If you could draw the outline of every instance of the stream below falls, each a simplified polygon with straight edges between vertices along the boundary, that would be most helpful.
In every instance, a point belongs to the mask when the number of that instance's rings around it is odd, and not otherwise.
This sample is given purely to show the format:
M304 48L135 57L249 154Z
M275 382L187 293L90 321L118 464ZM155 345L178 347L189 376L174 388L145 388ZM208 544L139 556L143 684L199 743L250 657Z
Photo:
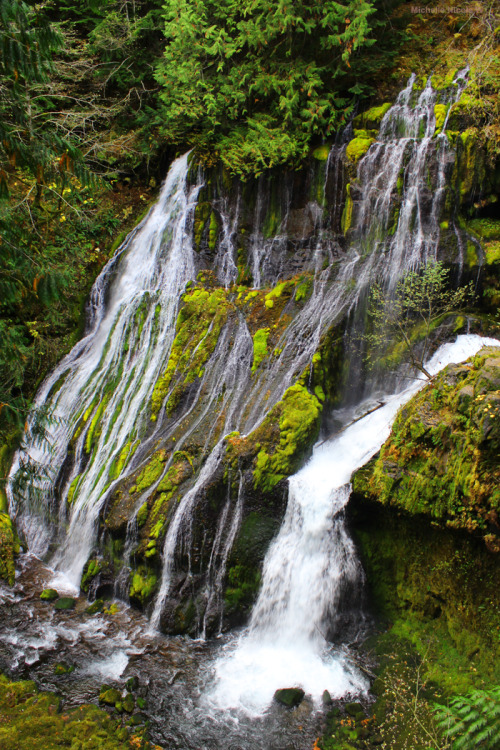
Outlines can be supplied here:
M121 602L101 613L87 614L88 601L81 596L74 611L59 611L39 598L41 590L57 582L58 592L76 595L72 584L31 554L21 555L14 588L0 587L0 668L16 678L34 679L40 687L60 693L68 708L86 702L97 703L102 683L125 690L126 680L135 675L140 683L135 695L145 700L141 718L149 720L151 738L162 747L189 750L251 750L309 750L323 727L324 713L320 697L326 688L333 698L348 700L355 696L366 696L369 685L354 646L330 644L325 636L344 610L337 604L343 592L346 599L355 601L364 583L354 547L344 523L344 509L349 497L351 473L376 453L388 435L397 410L426 382L415 379L396 394L374 394L344 417L345 428L329 440L317 445L309 462L290 480L289 505L281 530L266 555L260 594L247 629L207 640L165 636L153 630L145 616ZM459 363L476 353L483 345L500 345L498 341L468 334L440 347L426 366L433 375L449 363ZM294 710L285 709L271 699L276 688L302 685L307 698ZM62 662L74 670L55 676L54 667ZM365 626L361 607L357 612L360 633ZM374 399L384 404L373 412Z

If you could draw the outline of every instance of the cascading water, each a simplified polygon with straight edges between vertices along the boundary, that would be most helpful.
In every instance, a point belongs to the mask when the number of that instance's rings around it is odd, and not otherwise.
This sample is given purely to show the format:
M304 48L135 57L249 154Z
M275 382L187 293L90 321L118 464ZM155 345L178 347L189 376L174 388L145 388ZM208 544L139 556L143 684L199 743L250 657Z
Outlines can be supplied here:
M126 465L133 455L145 430L146 406L172 341L179 298L186 284L194 275L193 251L186 224L201 185L194 186L188 195L186 187L187 155L174 163L154 209L129 240L119 256L110 262L97 281L92 292L90 330L45 382L36 398L35 408L50 402L52 423L48 428L50 445L24 444L15 459L10 476L15 476L20 467L31 460L45 471L47 477L37 488L47 507L54 503L54 485L69 451L74 451L75 462L61 494L70 506L68 532L62 534L53 562L76 586L95 539L96 523L106 490L113 480L113 461ZM40 516L39 503L19 503L11 491L11 503L20 529L33 553L44 556L54 532L48 519ZM86 464L83 458L84 448L91 456Z
M292 180L283 179L279 209L265 179L260 180L252 210L245 206L241 185L234 201L223 196L214 200L221 233L210 260L214 276L232 301L241 291L233 286L241 271L237 262L242 227L252 225L247 249L253 292L281 281L283 276L307 272L311 282L307 298L298 306L293 296L282 312L288 319L266 360L252 373L253 340L243 308L234 304L211 352L173 417L163 407L151 422L151 398L156 382L165 372L174 340L180 297L205 260L193 243L195 211L203 180L200 174L190 186L186 156L174 162L157 205L99 277L93 289L86 335L41 387L35 405L47 405L54 418L48 430L52 448L37 445L28 433L13 465L12 476L29 460L42 467L44 478L37 481L45 505L10 490L11 508L32 552L46 557L76 585L96 542L98 521L105 514L107 501L125 491L156 451L165 453L162 472L147 489L131 493L122 538L122 567L114 580L118 593L126 599L140 536L139 510L151 504L177 456L196 444L197 462L166 520L159 585L148 630L144 618L137 612L128 615L136 628L130 637L107 637L102 621L94 627L108 650L105 664L96 667L101 679L120 675L137 655L130 642L141 642L141 670L147 671L154 702L149 710L158 733L165 724L164 743L189 748L220 747L220 709L242 709L246 717L228 712L232 735L242 747L283 747L267 739L253 742L254 725L247 717L260 714L263 728L275 688L299 684L317 701L325 687L333 697L363 691L367 684L342 648L329 645L330 638L355 632L360 623L355 592L362 588L362 573L343 520L351 473L374 453L383 441L399 404L411 396L421 382L385 399L386 405L316 448L310 463L289 480L289 501L283 525L266 556L261 589L247 631L238 642L231 635L218 642L165 641L155 630L171 606L175 586L192 587L198 618L195 631L205 636L221 630L228 562L250 500L243 472L222 477L227 432L250 435L310 364L326 332L357 309L362 319L364 297L375 277L390 291L404 272L436 257L447 177L455 155L444 135L435 133L435 103L449 103L460 95L465 76L459 73L454 86L438 93L429 84L419 93L410 82L383 120L378 138L359 163L355 181L351 174L352 223L345 240L338 241L346 168L345 146L334 145L324 166L322 199L311 191L305 205L297 203ZM196 569L194 517L219 471L221 492L213 529L206 528L205 570ZM438 354L431 362L460 361L490 341L467 336ZM224 641L223 655L213 670L209 660ZM94 634L85 623L82 628L92 641ZM61 627L52 642L61 643ZM178 661L188 676L179 675ZM287 719L291 734L294 717Z
M217 666L215 687L208 697L209 703L223 709L239 708L248 713L260 715L271 702L275 691L282 687L300 686L318 702L326 688L333 697L362 692L368 685L341 651L331 650L327 636L343 613L339 603L346 591L355 593L362 583L362 575L353 544L345 528L343 510L349 498L351 475L375 454L389 435L391 426L398 409L429 381L421 376L397 394L377 396L384 398L384 405L346 427L334 438L315 447L312 457L300 471L289 479L289 501L286 516L280 532L268 551L264 565L262 587L247 631L236 645L232 644ZM432 376L449 364L462 362L485 346L500 346L500 341L475 335L458 336L456 343L443 344L426 365ZM368 411L373 404L372 400L359 405L361 413Z
M29 457L43 466L49 477L39 488L55 506L54 489L58 476L62 482L58 547L52 562L77 585L96 538L98 517L105 502L119 482L142 466L152 452L175 441L177 453L196 436L202 457L195 477L169 520L162 556L162 575L152 617L155 626L161 622L179 556L184 555L191 575L192 516L199 499L219 468L224 454L223 436L234 430L249 435L309 364L325 332L357 306L375 276L384 279L389 289L406 270L436 255L444 171L452 153L442 137L432 138L435 129L434 106L437 96L430 84L417 96L412 80L382 121L380 137L360 163L358 171L358 198L354 202L350 248L343 253L332 238L332 225L338 223L338 206L324 211L312 200L301 210L293 208L293 190L286 186L281 223L275 226L274 239L264 241L267 193L261 179L255 209L255 228L250 241L250 259L255 287L280 274L272 258L286 250L287 232L295 231L298 258L313 277L310 295L284 328L273 353L256 372L252 372L253 343L246 320L235 307L181 414L172 421L161 409L156 423L149 422L151 393L167 362L174 335L179 296L195 274L196 263L190 221L201 185L201 176L194 187L187 187L187 157L177 160L172 167L156 208L101 276L94 289L90 331L44 384L35 404L48 404L57 422L49 429L54 451L40 449L27 439L13 466L12 476ZM227 287L236 277L234 238L242 210L240 194L231 213L223 200L217 205L223 229L214 262L220 283ZM226 560L241 516L222 507L208 559L205 601L222 600L213 592L221 587L212 569L214 560ZM31 550L43 556L54 536L53 525L41 518L38 508L11 495L11 504ZM326 179L336 196L343 173L342 146L334 146L326 164ZM151 498L175 459L170 455L158 480L134 500L132 515ZM428 172L435 199L426 221L420 204L429 191L425 177L431 163L439 165ZM131 521L125 549L131 555L137 524ZM309 239L296 227L299 213L308 228ZM459 96L459 85L444 96ZM199 629L204 630L207 619L202 614ZM388 232L392 220L396 231ZM180 433L180 423L189 425Z

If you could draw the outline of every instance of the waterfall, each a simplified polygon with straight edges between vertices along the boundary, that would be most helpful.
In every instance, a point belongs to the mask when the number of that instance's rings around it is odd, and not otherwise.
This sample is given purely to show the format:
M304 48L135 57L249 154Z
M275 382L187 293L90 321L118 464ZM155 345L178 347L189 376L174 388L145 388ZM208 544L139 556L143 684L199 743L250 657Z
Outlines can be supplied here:
M311 275L311 290L305 302L294 307L294 296L284 311L287 318L272 352L252 374L253 343L246 315L234 304L209 358L190 387L182 408L172 418L161 408L156 422L151 422L151 395L169 360L181 297L188 281L193 281L201 263L193 244L193 216L204 180L201 174L189 185L187 155L173 162L157 204L102 273L93 288L86 335L42 385L34 406L49 408L48 442L38 445L28 431L12 467L9 500L19 528L31 551L48 559L77 586L85 564L97 543L98 523L113 492L146 465L153 452L163 450L167 456L162 474L152 485L132 498L125 548L127 565L137 541L136 513L150 500L172 465L174 454L196 442L198 456L191 480L168 517L161 559L161 579L152 611L152 627L160 626L181 560L187 580L192 578L193 515L225 458L225 435L235 430L248 436L308 367L326 332L356 309L374 278L382 278L390 289L401 274L435 256L439 238L439 226L446 172L455 156L445 137L435 133L434 103L459 97L464 76L460 73L456 86L437 94L429 82L423 92L414 92L412 79L382 121L379 137L359 163L349 242L341 247L336 239L339 216L338 194L344 182L345 146L333 146L325 166L324 196L330 195L335 205L326 207L311 198L300 211L307 217L309 236L299 229L291 179L280 183L280 213L267 228L269 208L277 199L263 177L259 178L247 253L255 290L282 279L282 260L291 232L296 232L292 266ZM199 619L199 630L205 633L210 619L220 621L225 568L244 513L242 483L236 497L230 494L222 500L200 588L207 607ZM213 258L214 274L232 302L235 294L238 227L247 221L241 184L234 200L216 199L220 228L217 250ZM320 576L356 583L360 574L341 521L341 507L347 491L339 491L337 515L330 514L330 541L322 539L312 563ZM16 490L15 478L29 462L42 468L34 498ZM286 520L290 540L295 537L303 511L293 482ZM330 557L327 568L322 550L328 550L337 538L344 555L341 562ZM334 608L338 589L324 592ZM127 591L126 569L119 580L119 591ZM283 588L282 613L289 612L288 596ZM313 626L318 633L325 627L321 618Z
M265 711L277 689L299 685L318 702L326 688L334 698L364 690L368 685L342 652L332 650L325 633L343 614L339 605L346 591L351 598L361 583L362 575L353 544L345 528L343 510L349 498L351 475L376 453L390 434L391 425L399 408L429 381L421 376L401 391L383 397L384 405L344 428L336 437L315 447L312 457L300 471L289 479L289 502L284 522L265 559L260 593L253 610L249 628L217 665L215 686L208 697L209 702L225 710L235 708L258 715ZM449 364L461 362L478 352L484 346L500 346L499 340L473 335L462 335L453 343L443 344L425 366L433 376ZM359 405L360 413L370 411L372 399Z
M112 461L129 462L147 428L147 406L154 385L166 360L173 338L179 299L187 281L194 277L193 251L187 220L195 205L200 184L187 191L186 181L188 165L186 154L173 164L155 207L129 239L118 256L107 265L93 287L88 332L45 382L37 395L34 408L50 403L51 422L48 427L48 440L40 446L26 439L17 454L11 472L11 478L30 460L43 469L46 475L37 488L47 511L43 516L39 502L17 496L10 488L10 502L19 529L27 541L30 551L40 556L45 555L55 531L50 515L56 516L54 492L56 481L70 451L75 457L72 469L64 484L62 495L69 506L68 530L61 524L59 546L51 564L65 573L70 581L78 585L83 567L94 544L97 520L107 489L113 483Z

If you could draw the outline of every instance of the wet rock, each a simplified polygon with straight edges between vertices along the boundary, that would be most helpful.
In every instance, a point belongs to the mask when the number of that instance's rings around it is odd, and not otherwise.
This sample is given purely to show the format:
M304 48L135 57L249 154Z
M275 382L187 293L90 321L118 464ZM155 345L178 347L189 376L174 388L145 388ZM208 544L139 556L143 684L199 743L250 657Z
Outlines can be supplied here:
M59 594L56 590L51 588L47 588L42 591L40 595L40 599L46 601L53 601L59 598Z
M122 698L120 691L114 688L112 688L106 685L102 685L99 697L99 702L111 706L115 707L121 702Z
M274 699L279 703L289 708L298 707L304 698L305 694L301 688L294 687L292 688L278 689L274 695Z
M132 694L128 693L122 702L122 706L124 711L131 714L134 710L135 706L135 702L134 698Z
M101 599L97 599L97 600L93 602L90 606L85 609L85 612L90 615L93 615L99 613L103 610L104 606L104 601Z
M323 694L322 695L322 701L323 705L328 706L330 706L333 702L330 694L328 690L324 690Z
M75 599L71 597L61 597L55 602L54 606L56 610L69 610L74 608L76 603Z
M64 662L61 662L54 665L53 671L54 675L59 675L68 674L74 671L75 667Z

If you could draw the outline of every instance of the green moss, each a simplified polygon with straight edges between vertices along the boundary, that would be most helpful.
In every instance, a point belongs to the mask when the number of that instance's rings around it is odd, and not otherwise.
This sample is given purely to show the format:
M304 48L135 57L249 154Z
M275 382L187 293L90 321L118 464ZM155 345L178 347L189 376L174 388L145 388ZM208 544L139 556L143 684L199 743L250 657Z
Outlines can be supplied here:
M209 249L213 252L215 249L219 232L219 221L214 211L212 211L210 216L209 233L209 239L208 241Z
M227 574L228 584L225 590L225 604L226 612L230 614L236 611L245 611L251 606L258 592L261 580L261 576L259 571L251 567L243 565L235 565L229 569Z
M500 241L496 241L494 242L489 242L485 244L485 255L486 263L489 265L495 264L500 262Z
M470 267L478 266L478 258L476 246L472 242L468 241L467 244L467 262Z
M100 421L110 397L106 395L101 401L93 417L87 432L85 443L85 449L87 453L91 452L93 444L100 434ZM84 417L84 422L85 421L85 414Z
M289 388L285 393L282 400L271 412L265 421L275 419L279 412L279 441L274 451L270 452L268 447L262 448L257 455L254 472L254 486L269 492L279 481L293 472L303 454L304 445L308 445L318 432L321 406L317 398L308 392L306 388L298 384Z
M313 158L321 162L327 161L329 156L330 148L328 145L322 145L313 150L312 154Z
M43 590L40 595L40 599L44 601L53 601L60 597L59 596L58 592L54 589L49 588Z
M19 551L19 543L11 520L8 513L0 512L0 579L4 580L10 585L14 585L15 575L14 555Z
M195 209L194 220L194 241L195 249L198 250L200 245L204 230L211 213L211 207L210 203L202 201L198 201Z
M351 187L350 183L346 183L346 199L345 204L342 215L341 222L341 228L344 235L350 228L352 223L353 207L353 201L351 195Z
M140 508L137 514L137 524L139 528L143 527L147 520L148 514L148 505L146 501Z
M362 136L361 137L357 137L350 141L346 148L346 155L348 160L356 164L366 153L375 140L374 138Z
M53 671L54 675L61 675L68 674L72 673L75 669L74 665L69 665L63 662L59 662L54 665Z
M69 487L67 497L67 502L70 506L74 502L76 490L79 482L82 476L80 473L72 481Z
M354 123L355 127L361 127L369 129L374 129L379 127L383 118L392 105L389 101L383 104L372 108L354 118Z
M441 133L446 117L448 106L444 104L435 104L434 108L435 122L435 135Z
M171 391L165 407L169 414L175 410L186 387L203 374L205 364L215 349L222 328L225 324L231 307L227 290L219 288L211 290L196 288L183 295L184 304L179 313L176 326L176 336L173 343L166 370L157 382L152 395L152 419L154 420L169 392Z
M110 469L109 476L110 480L114 480L120 476L133 455L139 444L139 441L129 440L123 447L120 452L118 457L113 461Z
M269 327L262 329L258 329L253 337L253 361L251 371L254 374L262 361L268 354L267 343L270 331Z
M164 469L167 456L165 450L160 450L153 454L152 458L140 473L136 479L134 493L140 493L147 489L155 482L159 479Z
M4 750L57 750L62 747L74 750L127 750L130 746L128 732L118 738L118 725L106 712L92 705L83 705L76 709L66 709L61 713L60 698L51 693L38 692L33 682L11 682L0 675L0 747ZM140 747L152 748L145 739Z
M450 527L465 530L482 536L490 550L500 549L500 537L489 519L500 510L499 472L494 457L500 449L500 403L498 399L498 388L500 384L500 351L491 347L467 364L449 366L399 412L389 438L380 451L380 455L354 477L354 486L358 491L375 498L381 503L394 505L414 514L424 514Z
M102 563L97 559L90 559L86 564L84 568L81 581L80 586L83 591L88 592L90 584L94 578L98 575L102 568Z
M157 586L157 575L144 566L139 566L139 568L133 575L129 593L130 599L138 602L143 606L150 600Z
M303 301L307 299L311 292L313 287L313 278L309 277L303 280L301 276L301 279L296 287L295 296L295 301L298 303Z

